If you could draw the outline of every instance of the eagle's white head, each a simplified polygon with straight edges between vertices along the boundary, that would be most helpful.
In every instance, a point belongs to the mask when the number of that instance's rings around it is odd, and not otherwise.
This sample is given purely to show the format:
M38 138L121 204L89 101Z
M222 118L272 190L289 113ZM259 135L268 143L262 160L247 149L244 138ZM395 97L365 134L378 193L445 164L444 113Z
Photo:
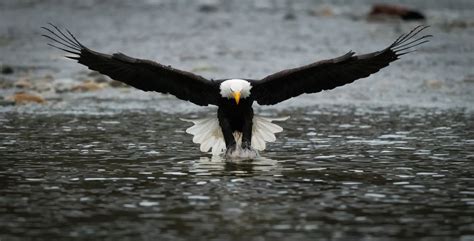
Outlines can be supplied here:
M246 98L250 96L250 91L252 87L250 83L248 81L240 79L228 79L230 80L226 80L220 84L220 93L223 98L235 99L236 103L239 104L240 98Z

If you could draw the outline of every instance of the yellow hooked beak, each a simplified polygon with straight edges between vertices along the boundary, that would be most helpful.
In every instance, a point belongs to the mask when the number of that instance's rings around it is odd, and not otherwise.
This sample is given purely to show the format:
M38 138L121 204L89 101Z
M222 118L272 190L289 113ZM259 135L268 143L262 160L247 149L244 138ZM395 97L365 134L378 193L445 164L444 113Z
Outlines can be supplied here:
M232 93L237 105L239 104L241 93L240 91L236 91Z

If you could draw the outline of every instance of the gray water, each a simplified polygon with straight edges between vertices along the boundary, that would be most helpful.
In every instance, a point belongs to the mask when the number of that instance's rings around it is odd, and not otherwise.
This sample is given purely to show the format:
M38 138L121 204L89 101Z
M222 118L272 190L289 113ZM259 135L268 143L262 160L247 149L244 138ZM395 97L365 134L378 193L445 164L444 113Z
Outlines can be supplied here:
M474 241L474 70L474 0L447 1L419 0L401 2L425 12L426 22L372 21L365 18L373 1L295 1L273 0L247 1L178 0L106 1L8 0L0 2L0 64L12 66L14 74L0 76L0 241L21 240L364 240L447 240ZM432 41L371 77L331 91L294 98L272 107L255 106L257 113L273 117L292 116L280 125L285 129L256 161L227 161L199 152L199 148L184 131L189 125L178 118L195 118L215 113L215 108L202 108L169 96L110 86L94 92L76 93L70 88L92 77L85 67L64 59L60 51L47 47L40 28L50 22L69 28L88 47L105 53L122 52L135 57L151 59L211 78L260 78L277 71L344 54L350 50L365 53L382 49L403 33L420 24L432 25L425 34L434 34ZM15 105L7 98L19 90L37 94L45 98L46 104ZM33 88L16 88L14 83L26 79Z
M198 240L264 240L272 238L294 240L472 240L474 236L474 179L472 162L474 158L474 120L472 114L459 110L444 111L403 108L390 109L384 108L368 109L353 107L333 106L291 110L292 118L281 125L286 129L257 161L230 162L201 153L184 130L189 124L176 120L179 116L150 111L100 115L61 115L9 113L2 117L0 151L2 157L0 211L0 232L4 240L66 240L72 238L103 240L183 240L191 238Z

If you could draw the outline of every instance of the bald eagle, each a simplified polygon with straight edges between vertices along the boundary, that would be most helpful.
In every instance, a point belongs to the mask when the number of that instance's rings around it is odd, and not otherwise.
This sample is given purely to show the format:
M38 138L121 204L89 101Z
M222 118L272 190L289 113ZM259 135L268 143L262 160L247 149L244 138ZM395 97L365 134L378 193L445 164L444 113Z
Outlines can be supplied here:
M148 60L133 58L121 53L105 54L87 48L67 29L62 30L51 23L49 27L42 27L46 31L43 36L52 41L49 45L73 55L65 57L75 60L93 70L141 90L171 94L182 100L189 101L197 105L203 106L214 105L218 107L217 115L206 118L193 120L184 120L193 122L194 126L187 129L187 133L194 135L193 142L200 144L200 150L204 152L212 150L212 154L217 155L225 152L225 157L252 158L258 156L258 152L266 148L265 143L275 141L275 133L281 132L283 128L271 122L284 120L287 118L270 118L254 115L252 104L256 102L261 105L273 105L296 96L306 93L314 93L335 88L369 76L397 60L401 56L414 51L413 47L427 42L432 35L416 36L429 26L419 26L398 38L390 45L383 50L361 55L356 55L351 51L339 57L316 62L300 67L281 71L270 75L260 80L235 78L226 79L210 80L198 75Z

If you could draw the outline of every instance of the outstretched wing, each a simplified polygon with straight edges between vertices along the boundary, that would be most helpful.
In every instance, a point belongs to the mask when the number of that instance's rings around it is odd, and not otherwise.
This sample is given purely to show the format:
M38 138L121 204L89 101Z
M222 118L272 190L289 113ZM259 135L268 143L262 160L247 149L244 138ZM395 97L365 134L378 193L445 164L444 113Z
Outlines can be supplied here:
M47 32L44 36L55 43L49 43L49 45L67 52L74 55L66 57L76 60L90 69L97 71L110 77L115 80L120 81L136 88L146 91L153 91L175 95L179 99L190 101L198 105L205 106L209 104L217 105L219 96L218 84L192 73L180 70L151 61L147 60L133 58L120 53L115 53L111 55L101 53L91 50L83 45L67 30L63 31L50 23L51 28L43 27Z
M429 26L418 26L408 33L401 36L388 47L383 50L363 55L355 55L352 51L340 57L321 61L297 68L284 70L268 76L261 80L253 82L252 95L257 102L262 105L271 105L305 93L315 93L324 90L332 89L352 82L358 79L366 77L377 72L399 58L401 56L414 51L409 49L427 42L431 35L427 35L417 38L414 37Z

